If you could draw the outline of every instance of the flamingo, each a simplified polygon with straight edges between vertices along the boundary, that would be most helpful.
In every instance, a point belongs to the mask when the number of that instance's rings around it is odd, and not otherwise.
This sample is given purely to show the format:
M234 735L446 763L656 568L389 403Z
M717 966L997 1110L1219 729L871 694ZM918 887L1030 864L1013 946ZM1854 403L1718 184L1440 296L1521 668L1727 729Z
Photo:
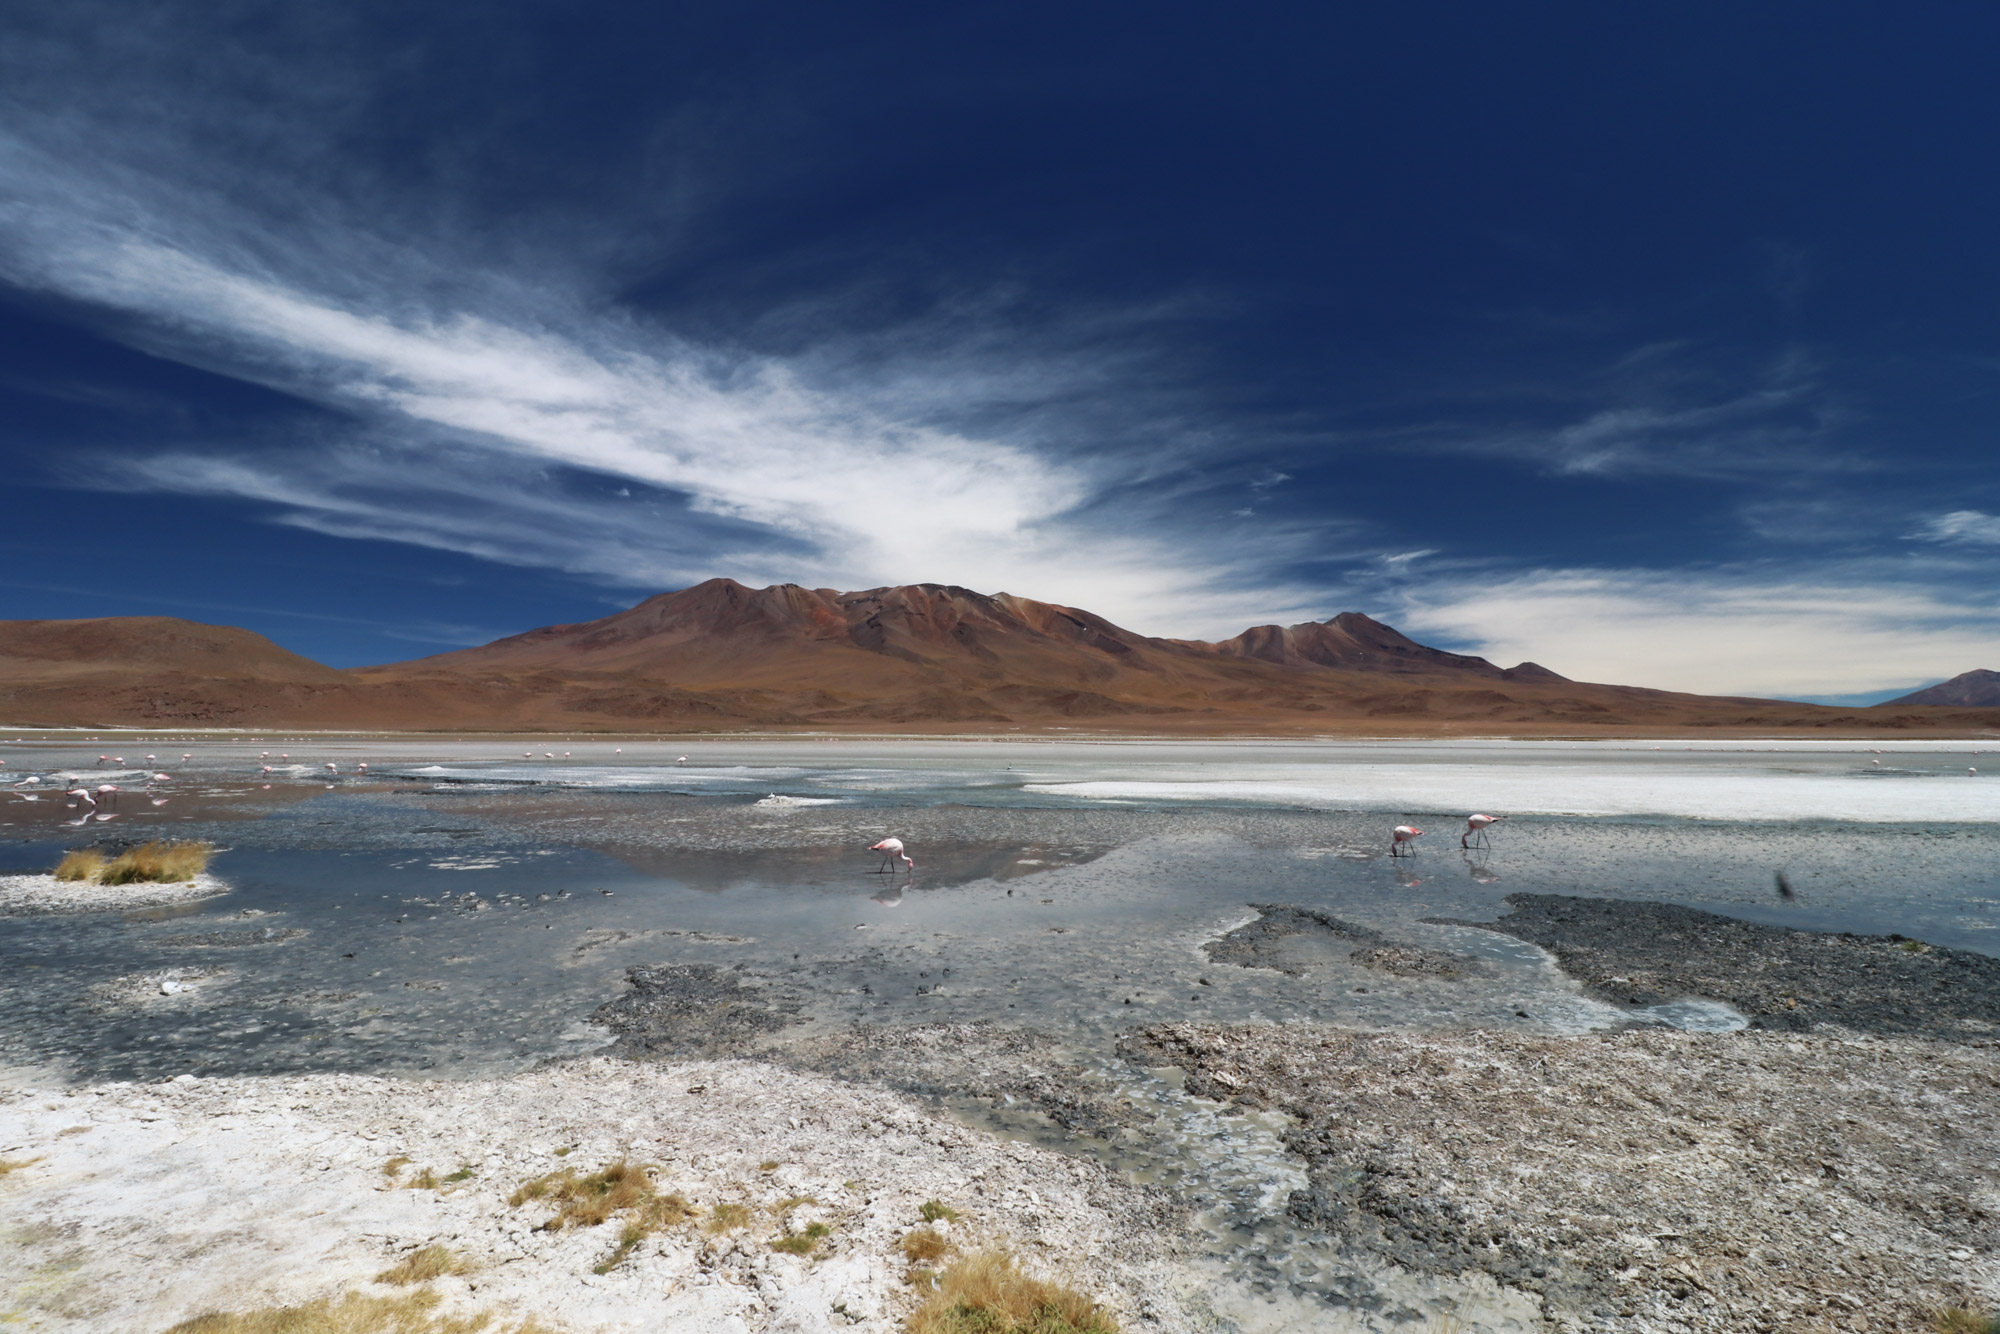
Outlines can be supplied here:
M877 873L891 869L898 858L905 863L909 869L914 870L914 861L907 854L901 840L890 836L870 846L867 850L882 853L885 858Z
M1466 848L1476 845L1487 846L1486 830L1492 825L1506 818L1505 816L1493 816L1476 813L1468 816L1466 832L1461 836L1461 847Z
M183 753L180 758L185 762L192 759L193 757L192 753Z
M266 765L261 766L261 772L268 775L268 774L272 773L272 766Z
M115 805L120 788L113 784L103 784L98 787L97 792L107 805Z
M149 764L156 763L157 761L157 756L153 754L148 754L145 758Z
M96 806L96 798L80 784L65 791L65 796L74 799L78 799L92 807Z
M359 771L364 772L368 769L368 765L365 763L359 763L357 767Z
M1424 831L1409 825L1399 825L1392 830L1392 856L1415 855L1414 840L1422 835ZM1405 844L1411 845L1408 855L1402 851Z
M323 766L331 773L336 773L338 772L336 764L333 762L328 762Z
M678 765L685 765L688 761L688 756L682 755L677 758L676 763Z

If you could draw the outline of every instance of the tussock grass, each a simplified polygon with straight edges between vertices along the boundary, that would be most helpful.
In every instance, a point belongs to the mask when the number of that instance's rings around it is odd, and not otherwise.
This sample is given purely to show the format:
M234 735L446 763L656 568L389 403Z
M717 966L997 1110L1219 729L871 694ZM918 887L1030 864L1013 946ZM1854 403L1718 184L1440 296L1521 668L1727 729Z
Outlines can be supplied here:
M775 1171L783 1164L778 1160L765 1160L759 1164L759 1171L762 1173L769 1173Z
M769 1211L775 1215L781 1215L795 1208L805 1205L815 1205L819 1203L815 1197L807 1195L795 1195L776 1202L769 1206Z
M105 854L96 848L68 851L52 872L56 880L65 882L97 881L107 861Z
M652 1233L694 1217L697 1210L678 1192L659 1193L651 1166L620 1160L592 1174L580 1175L571 1167L526 1182L509 1197L510 1207L518 1208L532 1201L546 1201L557 1211L537 1227L538 1231L556 1231L569 1226L597 1226L620 1214L628 1214L618 1245L593 1271L602 1275L615 1268Z
M748 1206L740 1203L718 1203L711 1208L706 1230L712 1234L718 1234L747 1227L751 1220L751 1212Z
M928 1264L945 1256L952 1248L951 1242L932 1228L926 1227L911 1231L902 1238L899 1244L904 1256L913 1264Z
M957 1211L937 1200L927 1200L920 1206L919 1214L926 1223L934 1223L939 1221L958 1222L961 1216Z
M1020 1270L1012 1256L1004 1251L985 1251L958 1261L936 1278L934 1294L906 1320L906 1334L1117 1334L1117 1326L1099 1305L1075 1290L1031 1277Z
M1939 1313L1934 1323L1937 1334L2000 1334L2000 1317L1983 1315L1966 1308L1952 1308Z
M478 1269L476 1264L441 1245L430 1245L414 1251L393 1267L377 1275L376 1282L400 1286L406 1286L429 1282L441 1277L471 1273Z
M42 1161L41 1157L20 1160L12 1160L0 1159L0 1180L4 1178L13 1172L33 1165Z
M812 1255L820 1242L832 1232L831 1226L822 1222L814 1222L800 1232L790 1233L771 1242L772 1250L803 1256Z
M196 841L166 842L151 840L144 844L128 849L110 862L98 874L99 884L118 885L139 882L189 882L206 869L214 850L211 844Z
M499 1321L490 1313L461 1316L440 1315L435 1309L441 1300L434 1293L424 1291L392 1297L373 1297L357 1293L286 1307L268 1307L240 1312L203 1314L173 1326L165 1334L557 1334L553 1329L533 1319L518 1323Z
M398 1155L385 1161L380 1170L385 1177L395 1178L412 1160L406 1156Z

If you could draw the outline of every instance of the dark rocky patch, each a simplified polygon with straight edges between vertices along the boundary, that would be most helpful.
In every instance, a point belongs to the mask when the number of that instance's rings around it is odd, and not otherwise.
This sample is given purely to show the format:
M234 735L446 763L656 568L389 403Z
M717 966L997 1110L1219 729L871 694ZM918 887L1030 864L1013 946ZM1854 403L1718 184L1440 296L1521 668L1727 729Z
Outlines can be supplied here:
M1266 968L1297 977L1305 970L1300 964L1285 957L1284 943L1295 937L1313 935L1371 945L1383 942L1385 937L1368 928L1348 923L1318 910L1297 905L1275 904L1251 904L1260 917L1202 946L1210 961L1242 967Z
M1381 945L1355 950L1348 956L1355 964L1401 977L1451 980L1482 969L1480 962L1468 956L1444 951L1401 945Z
M743 969L707 964L636 966L627 969L628 992L598 1007L591 1019L618 1034L613 1053L631 1058L744 1055L747 1044L797 1023L802 1001L773 988L750 985Z
M1758 924L1671 904L1518 893L1505 897L1512 913L1494 922L1455 922L1516 936L1551 951L1565 971L1600 999L1638 1008L1694 996L1727 1002L1749 1017L1752 1028L1799 1031L1830 1023L1869 1033L1923 1035L1965 1042L2000 1032L2000 959L1904 938L1810 931Z

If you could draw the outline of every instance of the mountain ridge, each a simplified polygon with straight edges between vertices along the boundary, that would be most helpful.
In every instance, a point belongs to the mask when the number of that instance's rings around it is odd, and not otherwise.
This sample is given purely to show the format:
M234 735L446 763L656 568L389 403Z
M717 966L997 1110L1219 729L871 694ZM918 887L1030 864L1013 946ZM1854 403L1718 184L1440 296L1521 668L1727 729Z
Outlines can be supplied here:
M2000 713L1860 710L1572 681L1531 661L1505 669L1480 657L1431 648L1358 611L1292 626L1262 625L1217 642L1143 637L1085 609L929 582L848 592L781 583L760 589L719 578L657 595L594 621L539 627L477 646L395 663L339 670L302 658L247 630L159 618L0 623L0 717L19 723L332 727L362 730L700 730L769 728L1094 729L1186 733L1590 734L1708 729L1850 728L1859 732L2000 725Z

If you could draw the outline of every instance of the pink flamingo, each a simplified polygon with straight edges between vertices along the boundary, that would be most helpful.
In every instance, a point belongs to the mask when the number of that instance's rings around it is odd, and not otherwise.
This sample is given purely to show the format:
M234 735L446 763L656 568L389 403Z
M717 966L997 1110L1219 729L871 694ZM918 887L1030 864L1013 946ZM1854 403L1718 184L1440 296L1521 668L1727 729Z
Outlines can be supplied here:
M77 799L92 807L96 807L96 798L80 784L65 791L65 796L73 799Z
M1409 825L1399 825L1392 830L1392 856L1415 855L1414 840L1422 835L1424 831ZM1402 850L1407 843L1411 846L1406 855Z
M1467 830L1461 837L1461 845L1464 849L1475 845L1488 846L1486 831L1490 826L1508 817L1474 813L1467 818Z
M901 860L913 871L915 862L907 854L901 840L890 836L870 846L867 850L882 853L885 858L877 873L891 869L897 859Z
M106 805L115 805L120 788L113 784L103 784L98 787L97 792Z

